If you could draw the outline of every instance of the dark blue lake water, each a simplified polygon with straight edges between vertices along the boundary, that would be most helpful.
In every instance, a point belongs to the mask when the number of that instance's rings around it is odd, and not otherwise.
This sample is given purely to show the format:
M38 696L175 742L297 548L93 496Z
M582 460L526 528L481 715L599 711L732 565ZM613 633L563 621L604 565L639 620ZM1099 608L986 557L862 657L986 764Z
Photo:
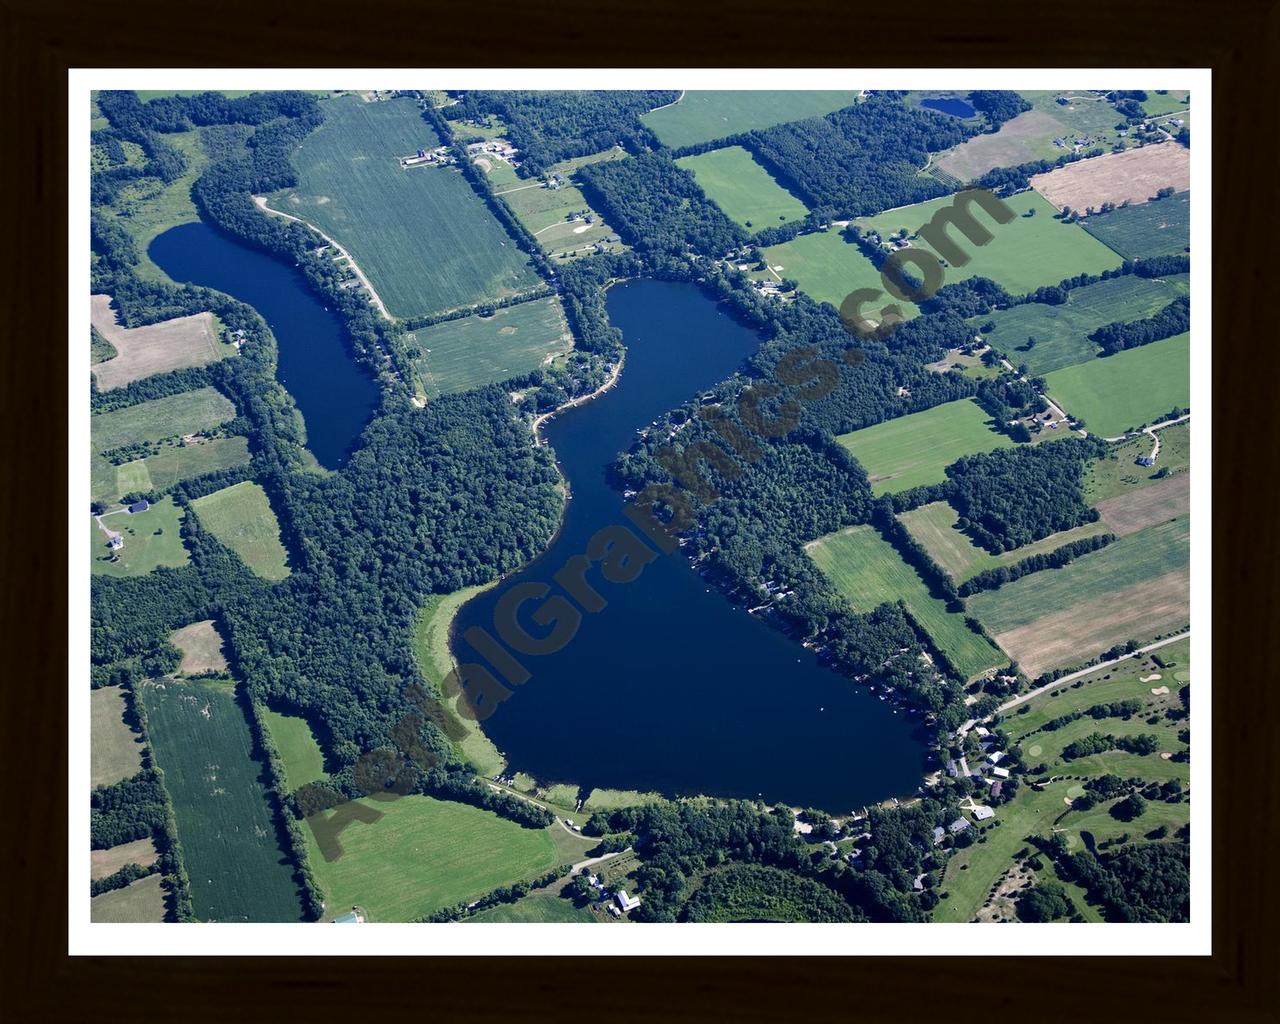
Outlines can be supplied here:
M957 98L934 98L921 99L920 106L931 110L945 113L960 118L968 118L976 116L977 111L968 101Z
M658 557L634 583L609 584L594 567L586 577L609 604L602 612L586 615L574 639L556 654L520 657L533 676L496 709L483 726L516 769L546 781L660 792L745 797L846 811L890 795L915 792L923 768L924 749L907 717L823 666L807 650L712 590L679 554ZM635 440L635 430L733 371L759 345L757 335L732 320L692 285L639 280L615 286L608 293L609 316L625 335L626 363L618 386L592 401L558 415L544 430L573 491L562 528L549 551L525 570L463 606L454 625L454 651L460 662L485 662L460 636L474 624L493 630L495 604L512 585L538 580L561 592L551 578L602 526L625 523L622 496L606 482L606 467ZM547 629L525 622L530 633L543 636Z
M278 344L278 378L293 397L306 423L308 446L322 465L332 470L340 467L377 406L378 392L376 382L354 362L347 347L344 327L336 314L327 311L311 291L300 271L262 252L244 245L201 222L174 227L155 238L148 249L151 259L175 281L192 283L220 290L254 307L270 325Z

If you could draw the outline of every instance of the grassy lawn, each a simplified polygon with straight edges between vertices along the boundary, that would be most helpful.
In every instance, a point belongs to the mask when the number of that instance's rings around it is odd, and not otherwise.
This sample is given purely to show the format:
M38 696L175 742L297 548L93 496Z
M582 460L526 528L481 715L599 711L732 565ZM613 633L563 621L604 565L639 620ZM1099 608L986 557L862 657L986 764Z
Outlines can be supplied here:
M1029 545L995 556L973 543L969 536L957 528L958 515L948 502L934 502L904 513L899 516L912 535L930 555L958 584L988 569L1010 565L1037 554L1050 552L1070 542L1106 532L1106 526L1100 521L1057 533Z
M136 881L121 889L113 890L92 898L90 902L91 923L144 923L163 922L165 915L165 906L161 875L153 874Z
M1184 472L1190 468L1190 421L1165 428L1158 433L1162 443L1157 467L1143 467L1136 465L1136 458L1150 454L1152 445L1149 437L1143 436L1111 447L1105 457L1090 463L1085 472L1083 485L1086 503L1093 504L1156 484L1156 473L1166 468L1172 473Z
M125 704L123 691L117 685L93 689L90 694L91 729L90 734L91 787L110 785L137 774L142 765L141 754L143 747L141 739L124 721Z
M1046 376L1048 395L1071 415L1083 421L1090 432L1106 437L1117 436L1144 423L1154 422L1175 407L1189 407L1191 395L1190 366L1190 332L1053 372Z
M1041 375L1097 357L1099 349L1087 336L1096 329L1112 322L1137 320L1152 316L1177 297L1190 293L1189 275L1183 274L1165 280L1142 278L1132 275L1106 280L1071 291L1067 302L1060 305L1030 303L995 311L990 315L971 318L970 322L976 330L986 323L994 323L994 328L982 331L984 339L1006 355L1014 365L1026 364L1032 375ZM1036 344L1027 349L1028 338L1036 338Z
M251 570L261 577L274 582L285 578L291 573L287 563L287 553L280 539L280 528L265 492L260 485L251 481L245 481L194 500L191 505L205 528L240 557Z
M800 289L817 301L830 303L838 309L848 294L857 289L883 289L880 273L855 245L844 240L839 230L834 229L802 235L788 242L760 250L774 272L760 275L771 281L783 278L795 280ZM878 322L878 317L870 314L889 304L898 304L904 319L910 319L919 314L914 303L898 301L886 293L882 301L865 306L865 314L870 321Z
M157 860L159 855L151 835L141 839L128 842L106 849L96 849L91 852L91 881L111 876L129 864L136 864L141 867L148 867Z
M305 718L283 714L264 707L261 712L265 724L277 748L286 778L286 784L291 792L308 783L327 777L324 767L323 754Z
M172 498L166 497L144 512L134 514L119 512L103 517L103 523L107 528L124 536L124 547L114 552L109 548L107 537L94 519L90 519L92 573L119 577L144 575L161 566L176 568L189 564L189 555L181 539L180 530L184 512L175 505ZM114 553L116 560L110 560Z
M193 623L171 633L168 641L182 652L182 659L178 670L178 674L191 675L215 672L226 673L228 666L224 651L224 642L213 619Z
M687 91L678 103L642 115L641 120L652 129L664 145L674 149L751 130L822 115L853 104L858 96L855 90L799 91Z
M698 155L682 158L676 162L692 173L706 194L717 203L729 218L749 229L757 231L782 222L803 219L809 212L802 202L783 188L742 146L731 146Z
M253 743L247 721L230 685L170 681L145 683L142 692L156 759L173 802L175 818L190 879L194 912L199 919L209 921L298 921L302 915L299 895L277 837L277 824L270 799L260 780L264 766L253 758Z
M429 397L466 390L532 372L571 348L572 340L558 298L551 296L497 310L492 316L475 316L434 325L415 331L416 341L411 347L420 351L414 362Z
M209 430L235 418L236 411L232 402L212 386L197 389L91 416L92 449L96 453L107 452L125 445L142 442L158 442L164 439Z
M1163 93L1149 91L1147 100L1142 103L1142 108L1149 117L1154 117L1186 109L1189 105L1190 92L1186 90L1168 90Z
M475 586L444 595L433 595L421 609L415 622L413 648L419 669L427 682L438 692L442 681L455 665L449 646L449 630L460 606L489 587ZM482 775L492 776L501 772L506 764L505 758L482 731L477 723L463 718L457 712L455 699L442 699L444 708L455 724L466 729L466 734L456 745L459 751Z
M964 455L1013 446L1009 437L990 428L987 413L971 400L959 400L890 420L837 437L838 441L856 458L866 471L874 494L896 493L922 485L942 482L945 478L944 469Z
M541 875L557 863L556 848L546 829L526 829L491 812L467 805L415 795L394 799L362 799L357 803L382 816L369 824L358 820L340 832L341 855L328 862L321 853L311 828L305 828L309 862L325 896L326 919L360 906L374 922L410 921L456 903L475 899L498 886Z
M541 187L537 182L513 177L511 183L503 184L494 176L499 172L497 163L489 176L495 191L524 225L537 239L543 250L553 257L568 253L592 251L597 243L603 244L609 252L623 251L627 247L620 241L606 241L615 231L590 204L571 178L577 169L588 164L610 161L625 156L625 151L616 148L597 154L563 161L547 169L547 175L560 175L564 182L557 188ZM581 214L581 220L571 220L573 214ZM593 222L588 224L585 218L590 213Z
M414 100L403 99L368 104L353 96L323 101L324 124L304 139L294 156L299 186L271 195L270 207L306 220L347 247L393 315L410 318L520 293L539 283L528 261L456 168L422 167L401 169L397 157L439 144L437 137L421 117Z
M1183 253L1190 245L1190 190L1157 201L1117 208L1108 213L1089 216L1083 223L1085 230L1126 258L1135 259Z
M813 561L858 612L868 612L885 602L902 600L941 650L953 661L961 675L967 679L1004 662L1003 654L983 637L969 629L962 614L947 611L945 602L932 596L918 573L901 558L895 549L870 526L858 526L824 537L805 546Z
M1007 224L997 224L975 206L973 215L992 232L993 238L986 246L976 247L953 228L948 235L971 257L964 267L947 266L943 268L945 285L980 276L990 278L1017 296L1081 273L1095 274L1121 266L1121 258L1078 225L1055 220L1056 209L1034 191L1017 194L1003 201L1018 216ZM912 236L940 210L952 206L952 197L943 197L855 221L862 228L877 230L884 239L904 228ZM922 244L917 238L912 244Z
M600 919L585 907L579 908L569 899L548 892L533 892L513 904L506 904L491 908L464 920L469 923L598 923Z
M153 488L164 491L185 480L246 464L250 461L247 438L240 436L214 438L187 444L176 443L163 445L159 452L142 460L146 474Z

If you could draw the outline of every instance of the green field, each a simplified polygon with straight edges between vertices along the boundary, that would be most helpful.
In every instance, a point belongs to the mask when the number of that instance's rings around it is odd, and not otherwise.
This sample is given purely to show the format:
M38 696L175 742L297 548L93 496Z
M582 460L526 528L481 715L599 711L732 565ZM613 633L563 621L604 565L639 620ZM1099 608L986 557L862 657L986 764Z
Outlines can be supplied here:
M286 784L291 793L307 783L327 777L324 767L323 754L306 719L280 713L265 707L260 710L263 721L277 749L286 779Z
M984 246L974 246L956 229L949 230L949 237L971 258L964 267L943 266L944 286L978 276L992 279L1014 295L1022 295L1044 285L1052 285L1081 273L1097 274L1121 266L1121 258L1075 223L1068 224L1054 218L1057 210L1037 193L1029 190L1002 201L1018 216L1006 224L997 224L975 205L971 209L978 221L989 229L994 237ZM854 221L865 230L876 230L884 239L904 228L912 236L940 210L953 204L953 197L943 197Z
M1149 91L1147 100L1141 104L1144 111L1150 118L1187 109L1189 105L1190 92L1186 90L1167 90L1163 95L1153 91Z
M491 812L460 803L440 801L427 796L413 795L394 799L361 799L358 804L383 816L374 822L355 821L340 833L341 854L331 861L325 860L311 828L304 828L310 865L325 896L326 918L339 915L358 905L373 922L411 921L458 902L473 900L499 886L539 876L558 863L554 844L546 829L526 829Z
M945 478L944 469L963 455L989 451L1014 445L1008 437L991 429L987 415L976 403L966 399L946 403L924 411L896 418L837 437L837 441L851 453L866 470L874 494L897 493L922 485L942 482Z
M167 681L146 683L141 690L154 751L173 805L197 918L207 921L298 921L301 917L299 894L277 838L277 825L269 797L260 780L263 766L252 758L253 743L247 722L230 685Z
M533 892L513 904L503 904L481 912L464 920L479 923L598 923L602 920L585 907L577 907L572 900L547 892Z
M220 541L232 550L260 577L274 582L284 579L290 574L287 551L281 541L279 525L266 494L260 485L251 481L244 481L195 500L191 504L202 525Z
M1107 532L1105 525L1099 521L1054 534L1039 541L998 555L993 555L975 544L968 535L957 528L958 514L950 504L943 501L928 504L901 514L899 518L932 558L958 584L988 569L1010 565L1037 554L1047 553L1074 541Z
M1106 595L1187 567L1189 556L1190 519L1183 517L1126 536L1099 550L1082 556L1066 566L1027 575L996 590L976 594L968 600L968 610L994 635L1031 623L1051 613L1082 605Z
M140 736L134 733L124 719L125 704L123 691L117 686L104 686L92 690L90 696L90 766L92 787L111 785L136 774L142 767L141 755L143 748Z
M163 444L157 453L146 458L115 466L97 456L93 460L92 499L110 504L118 501L122 495L133 492L166 491L180 482L225 469L246 464L250 461L247 438L239 436L214 438L190 444L175 442Z
M1083 421L1089 432L1105 437L1119 436L1129 429L1156 421L1175 407L1188 408L1191 397L1190 361L1190 332L1053 372L1046 376L1047 394L1069 414Z
M969 629L962 614L948 612L943 601L932 596L918 573L901 558L895 549L870 526L858 526L820 539L805 547L813 561L858 612L868 612L885 602L902 600L912 614L966 679L1005 662L1002 653L985 638Z
M476 586L443 595L432 595L420 610L414 625L413 649L419 669L426 681L438 692L444 678L456 665L448 645L450 627L460 607L488 587ZM507 763L503 756L475 722L467 720L457 714L455 699L442 701L455 729L467 733L456 744L458 750L482 775L492 776L501 772Z
M674 149L747 131L822 115L853 104L858 96L857 90L795 91L686 91L677 103L642 115L641 120L656 134L663 145Z
M619 241L607 241L616 232L590 204L571 178L577 169L588 164L611 161L625 156L625 151L616 148L597 154L563 161L548 168L545 175L560 175L563 183L555 189L518 177L505 184L495 175L500 174L500 165L495 163L489 177L495 191L530 232L534 235L545 252L554 257L568 253L593 251L597 243L613 253L627 248ZM592 223L587 224L586 215L592 216ZM581 219L573 220L572 214L579 214Z
M401 169L398 157L438 145L438 139L409 98L368 104L353 96L323 101L325 123L302 142L294 157L299 186L271 195L270 207L308 221L344 246L367 275L392 315L403 317L419 316L510 296L539 284L528 260L457 169L426 166Z
M1085 230L1127 259L1137 259L1184 253L1190 246L1190 190L1157 201L1121 207L1104 214L1094 214L1082 222Z
M92 450L96 453L107 452L128 444L143 442L158 442L164 439L209 430L233 419L237 413L232 402L213 387L204 387L198 389L144 402L91 417Z
M692 173L703 190L724 212L729 218L749 229L755 231L783 222L803 219L809 213L804 204L780 185L767 170L755 161L750 152L739 146L731 146L678 160L679 165Z
M110 549L107 536L91 516L90 522L91 568L93 573L119 577L144 575L161 566L177 568L189 563L189 555L182 541L180 530L184 512L175 505L171 497L166 497L144 512L133 514L121 511L103 517L102 522L109 529L124 536L124 547L114 552ZM110 561L114 553L116 560Z
M157 873L140 879L121 889L112 890L90 899L90 918L92 923L154 923L163 921L165 917L165 900L161 876Z
M1005 717L1002 727L1020 747L1024 762L1030 766L1045 764L1049 775L1096 777L1107 773L1159 782L1171 779L1189 782L1189 762L1160 758L1160 752L1175 753L1187 748L1176 736L1185 723L1166 719L1164 711L1182 707L1177 690L1183 685L1147 655L1098 672L1037 697ZM997 879L1011 867L1030 835L1048 835L1051 828L1061 832L1072 850L1084 849L1081 833L1087 830L1099 842L1127 833L1134 840L1162 824L1172 832L1189 821L1190 804L1149 801L1143 815L1131 824L1118 821L1108 813L1116 800L1105 801L1088 811L1072 811L1065 802L1084 791L1079 778L1066 778L1050 783L1042 792L1024 785L1010 802L997 808L998 827L985 832L987 842L956 851L946 866L942 888L950 895L934 912L935 921L967 921L977 913ZM1160 737L1160 751L1144 756L1115 751L1065 762L1059 756L1064 745L1093 731L1120 736L1152 732ZM1097 720L1087 716L1051 732L1037 732L1049 720L1096 705L1129 698L1142 699L1145 710L1127 722L1115 717ZM1187 671L1190 664L1189 640L1155 651L1175 671ZM1083 892L1072 886L1072 897L1087 920L1098 920L1097 913L1083 903ZM1151 695L1150 689L1167 684L1172 692L1164 696ZM1041 859L1048 877L1055 877L1045 857ZM1152 714L1160 717L1155 724L1146 721ZM1147 678L1158 673L1159 681Z
M491 316L474 316L433 325L416 331L416 342L410 345L420 353L412 360L430 398L466 390L524 375L550 363L552 358L572 348L572 340L558 298L550 296L498 310Z
M880 273L856 245L845 241L837 228L825 231L805 234L783 244L764 248L760 251L773 271L753 274L757 278L776 281L784 278L796 281L800 289L819 302L828 302L838 309L847 295L855 289L883 289ZM869 321L878 322L879 317L874 314L885 305L898 304L904 319L910 319L919 314L914 303L897 300L886 293L881 301L867 304L863 313Z
M1161 442L1158 467L1147 468L1136 465L1136 458L1150 453L1152 445L1150 438L1144 435L1119 445L1111 446L1106 456L1089 464L1082 479L1086 503L1092 504L1146 487L1156 482L1156 473L1167 468L1172 473L1186 471L1190 466L1190 423L1185 422L1165 428L1158 432Z
M996 327L982 332L983 338L1008 357L1014 365L1026 365L1032 375L1041 375L1094 358L1100 349L1087 336L1096 329L1112 322L1138 320L1152 316L1177 297L1190 294L1189 275L1181 274L1165 279L1149 279L1128 275L1071 290L1065 303L1058 305L1027 303L971 318L969 322L977 330L987 323L994 323ZM1035 338L1034 347L1026 348L1029 338Z

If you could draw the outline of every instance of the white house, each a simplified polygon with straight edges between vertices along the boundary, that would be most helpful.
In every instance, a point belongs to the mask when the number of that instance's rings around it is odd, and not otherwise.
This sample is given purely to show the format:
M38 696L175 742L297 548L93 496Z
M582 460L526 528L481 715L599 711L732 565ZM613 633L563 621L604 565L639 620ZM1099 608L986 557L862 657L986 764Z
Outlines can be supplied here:
M972 808L972 813L974 820L981 821L994 817L995 812L991 807L979 805Z
M998 779L1007 779L1011 776L1009 770L1001 767L996 766L991 769L991 774Z
M641 901L638 897L629 896L625 890L618 890L615 895L615 899L620 910L625 913L629 912L639 906Z

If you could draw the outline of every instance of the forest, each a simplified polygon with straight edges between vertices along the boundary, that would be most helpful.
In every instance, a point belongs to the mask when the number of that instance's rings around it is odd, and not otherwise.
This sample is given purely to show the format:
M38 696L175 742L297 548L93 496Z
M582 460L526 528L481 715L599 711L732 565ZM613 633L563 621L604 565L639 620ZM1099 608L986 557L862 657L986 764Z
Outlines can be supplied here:
M1111 355L1124 350L1158 341L1188 331L1190 327L1190 296L1180 296L1150 318L1126 322L1109 323L1089 334L1089 338L1100 346L1102 355Z

